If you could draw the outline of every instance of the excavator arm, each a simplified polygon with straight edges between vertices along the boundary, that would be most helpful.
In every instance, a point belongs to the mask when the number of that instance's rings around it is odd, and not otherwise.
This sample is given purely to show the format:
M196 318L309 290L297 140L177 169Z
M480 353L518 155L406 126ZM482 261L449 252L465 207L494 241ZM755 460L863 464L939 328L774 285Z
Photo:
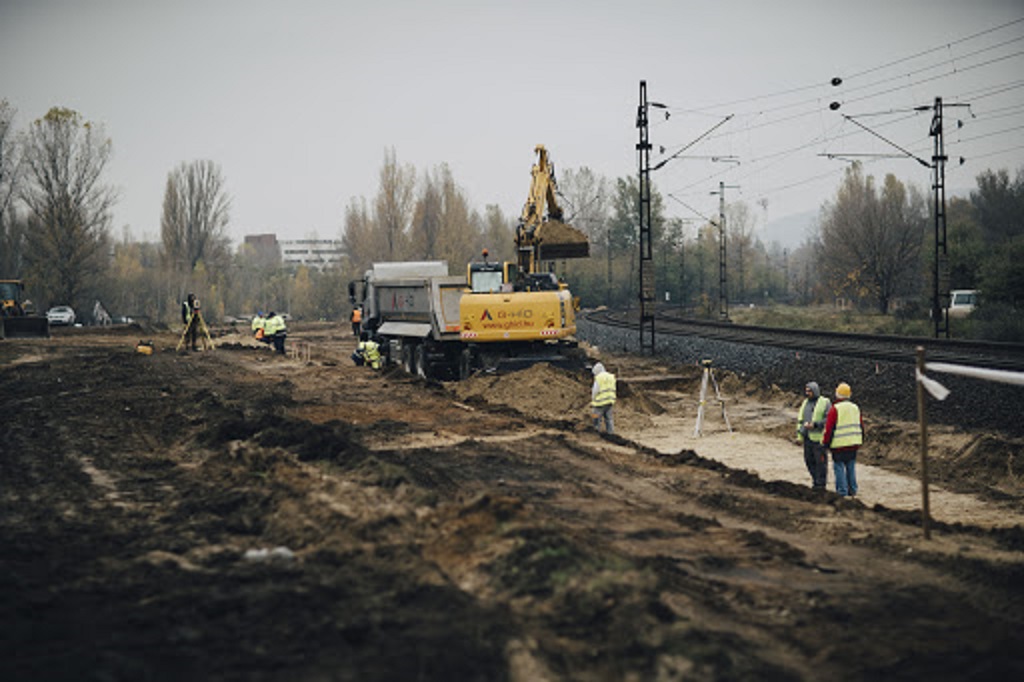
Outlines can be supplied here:
M589 242L582 232L563 222L563 212L556 199L557 189L554 168L543 145L536 145L537 161L532 168L532 179L529 193L516 231L517 263L520 272L526 274L537 273L539 261L589 257Z

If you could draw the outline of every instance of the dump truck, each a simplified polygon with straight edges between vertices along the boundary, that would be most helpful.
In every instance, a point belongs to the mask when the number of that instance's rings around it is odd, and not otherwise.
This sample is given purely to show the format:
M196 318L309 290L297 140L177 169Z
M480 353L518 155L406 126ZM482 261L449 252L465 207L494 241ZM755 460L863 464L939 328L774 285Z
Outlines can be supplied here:
M0 338L49 338L50 332L48 318L35 313L24 298L24 284L22 280L16 279L0 279L0 315L3 323L0 329Z
M461 276L451 276L446 261L421 261L417 262L376 262L365 273L362 279L349 282L349 301L362 309L361 329L371 334L380 344L385 363L399 363L410 373L433 379L453 379L458 377L459 360L463 345L460 339L459 302L466 288L466 279Z

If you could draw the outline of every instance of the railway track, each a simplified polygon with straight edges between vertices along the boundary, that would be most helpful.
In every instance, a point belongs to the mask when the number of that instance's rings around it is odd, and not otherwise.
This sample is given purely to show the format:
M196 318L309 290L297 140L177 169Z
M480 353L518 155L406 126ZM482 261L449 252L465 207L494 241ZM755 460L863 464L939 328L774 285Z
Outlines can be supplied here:
M796 351L803 351L876 361L913 364L916 360L916 347L925 347L927 361L969 365L976 367L1024 372L1024 344L859 334L812 330L802 330L749 326L684 318L677 313L658 313L655 318L655 334L656 348L658 336L679 337L694 337ZM621 330L638 330L638 314L613 311L593 311L582 316L588 322Z

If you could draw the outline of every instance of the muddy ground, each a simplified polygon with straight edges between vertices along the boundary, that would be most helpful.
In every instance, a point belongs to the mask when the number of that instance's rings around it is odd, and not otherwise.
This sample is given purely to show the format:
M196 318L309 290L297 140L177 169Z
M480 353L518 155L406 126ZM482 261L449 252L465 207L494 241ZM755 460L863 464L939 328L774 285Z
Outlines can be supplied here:
M732 433L716 404L705 416L701 436L693 435L700 370L622 356L600 358L621 377L616 436L597 435L586 424L589 378L544 366L502 377L477 377L461 384L427 383L393 371L376 374L347 361L354 343L343 325L295 329L296 357L280 357L236 334L220 336L215 352L175 353L176 334L134 328L57 330L49 341L0 341L0 541L0 606L6 617L0 647L0 680L908 680L1022 679L1024 672L1024 542L1020 442L992 433L935 432L932 473L944 496L933 509L932 538L922 536L915 427L872 415L862 457L861 496L852 500L810 491L799 449L789 441L798 398L724 373L719 378ZM154 341L153 355L136 352L139 338Z

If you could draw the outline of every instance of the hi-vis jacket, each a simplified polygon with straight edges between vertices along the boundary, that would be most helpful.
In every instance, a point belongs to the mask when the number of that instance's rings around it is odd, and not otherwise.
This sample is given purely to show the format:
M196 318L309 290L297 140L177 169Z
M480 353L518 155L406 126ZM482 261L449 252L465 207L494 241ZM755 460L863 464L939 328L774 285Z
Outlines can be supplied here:
M379 345L375 342L371 340L361 341L358 345L358 350L363 356L365 363L375 370L380 368L380 357Z
M839 400L833 406L828 415L822 442L833 451L855 451L863 442L863 425L859 406L847 400Z
M613 405L616 401L616 379L614 375L606 371L599 374L595 377L591 406L594 407L603 407L609 405Z
M812 442L821 444L827 412L831 406L830 399L821 396L816 399L811 419L812 427L806 431L807 438ZM805 398L798 411L797 430L798 439L802 442L804 434L802 418L809 399Z
M281 315L275 315L265 321L264 330L265 335L269 337L279 333L285 333L287 330L285 321Z

